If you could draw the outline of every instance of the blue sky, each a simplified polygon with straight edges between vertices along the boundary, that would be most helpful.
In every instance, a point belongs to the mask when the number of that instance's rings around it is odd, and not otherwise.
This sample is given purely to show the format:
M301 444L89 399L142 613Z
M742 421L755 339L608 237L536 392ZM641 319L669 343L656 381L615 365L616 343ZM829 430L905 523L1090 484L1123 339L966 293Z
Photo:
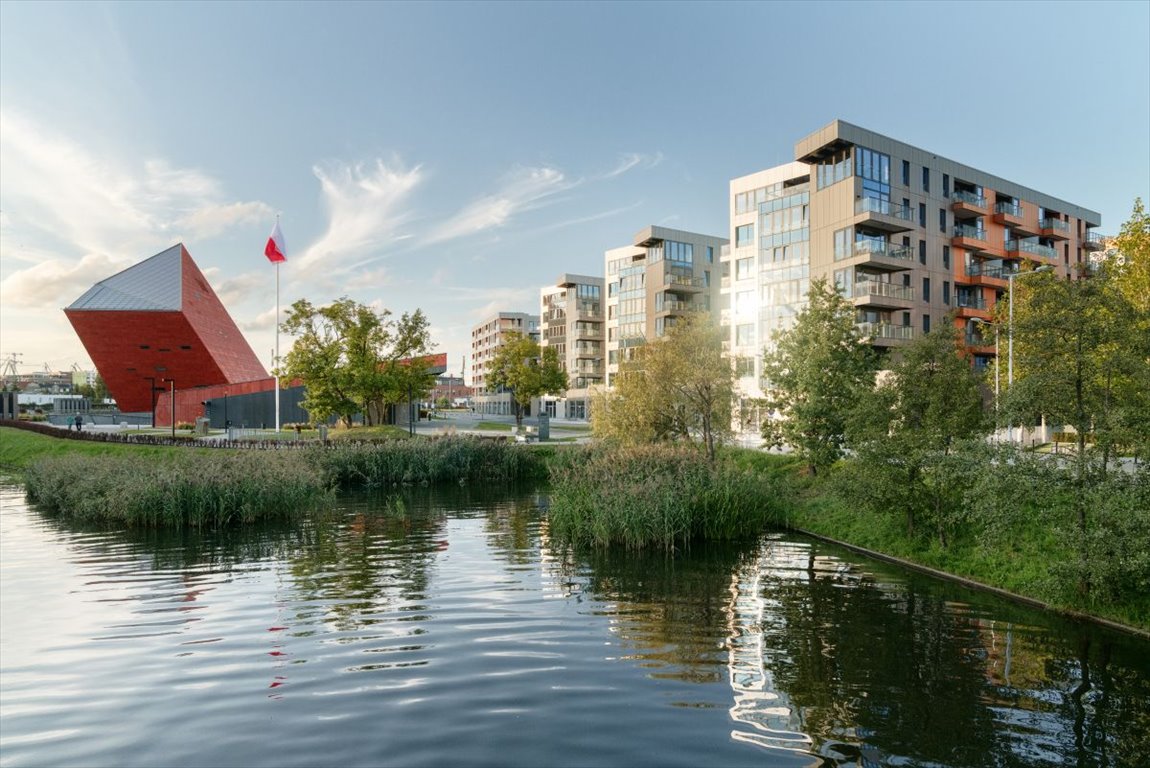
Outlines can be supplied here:
M1104 232L1116 232L1138 195L1150 199L1150 3L461 3L29 3L6 0L0 6L0 354L23 353L24 369L91 364L61 310L94 282L183 240L266 365L274 342L274 272L261 253L277 212L290 249L282 277L282 306L301 296L320 304L345 295L398 313L423 308L452 370L460 369L473 325L498 310L537 311L539 288L564 272L601 274L604 250L624 245L648 223L726 236L728 180L792 159L794 142L837 117L1101 212Z

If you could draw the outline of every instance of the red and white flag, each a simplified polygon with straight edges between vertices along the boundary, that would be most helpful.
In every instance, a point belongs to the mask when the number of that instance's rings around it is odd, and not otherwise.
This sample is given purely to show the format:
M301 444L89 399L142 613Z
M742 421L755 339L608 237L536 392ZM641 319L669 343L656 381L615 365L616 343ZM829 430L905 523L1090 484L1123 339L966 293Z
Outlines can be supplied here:
M277 263L286 261L286 248L284 239L278 218L267 241L265 248L265 254L270 262Z

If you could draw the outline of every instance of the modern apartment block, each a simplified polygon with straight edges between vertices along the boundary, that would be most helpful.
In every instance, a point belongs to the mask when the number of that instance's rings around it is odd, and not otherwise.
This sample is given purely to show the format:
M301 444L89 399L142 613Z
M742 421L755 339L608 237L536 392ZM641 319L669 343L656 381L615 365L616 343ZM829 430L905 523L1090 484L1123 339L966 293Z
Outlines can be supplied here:
M472 400L476 413L508 415L515 413L511 403L511 394L499 388L488 387L486 380L488 367L491 363L498 348L506 342L506 335L510 332L520 333L539 341L539 315L511 312L502 312L475 326L471 334L471 369L473 393ZM530 404L526 404L525 415L530 415Z
M722 305L743 398L762 396L762 354L774 331L788 328L804 304L810 280L821 276L835 285L855 306L859 325L878 349L897 348L941 322L952 312L979 367L994 359L993 340L981 332L997 301L1006 294L1020 268L1047 267L1063 277L1079 274L1092 251L1102 248L1101 237L1091 230L1100 224L1099 213L845 122L837 120L797 142L793 162L730 181L730 223L733 246L723 258Z
M690 313L710 310L718 303L720 252L729 241L719 237L649 225L636 234L631 245L605 252L606 291L606 343L607 359L605 385L611 386L613 376L617 374L620 360L627 359L636 347L663 336L682 317Z
M605 366L603 293L604 278L574 274L562 274L555 285L541 288L540 346L555 348L561 365L567 373L569 388L564 396L556 397L544 397L540 406L549 416L571 419L588 419L590 410L590 388L603 384Z

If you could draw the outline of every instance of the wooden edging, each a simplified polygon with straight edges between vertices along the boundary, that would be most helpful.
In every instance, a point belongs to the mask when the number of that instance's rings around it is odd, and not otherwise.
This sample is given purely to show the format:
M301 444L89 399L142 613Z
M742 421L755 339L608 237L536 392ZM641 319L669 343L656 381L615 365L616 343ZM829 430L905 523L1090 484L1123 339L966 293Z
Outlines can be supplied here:
M936 569L891 555L875 551L796 527L791 527L790 530L864 555L871 558L893 564L940 579L958 583L964 586L993 594L1021 604L1040 609L1079 621L1090 622L1117 631L1150 640L1150 631L1120 623L1116 621L1052 605L1037 599L1015 593L961 576Z

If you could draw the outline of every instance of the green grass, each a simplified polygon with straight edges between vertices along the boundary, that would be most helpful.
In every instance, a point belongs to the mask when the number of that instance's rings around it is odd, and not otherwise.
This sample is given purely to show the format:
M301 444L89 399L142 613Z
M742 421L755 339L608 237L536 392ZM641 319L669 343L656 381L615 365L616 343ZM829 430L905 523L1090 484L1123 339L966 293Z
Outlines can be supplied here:
M346 487L381 487L475 482L498 483L545 476L548 453L531 450L509 442L464 436L448 436L421 440L393 440L376 443L339 446L307 452L333 483Z
M174 449L162 446L152 446L70 440L8 427L0 427L0 468L14 474L26 469L33 461L41 457L80 456L96 457L129 456L144 456L162 460L172 455Z
M513 424L498 422L479 421L473 425L472 429L479 431L511 432L515 426Z
M412 437L409 433L408 428L392 425L378 425L374 426L358 426L347 428L330 429L328 437L332 442L398 440L406 440ZM318 432L311 432L312 435L318 438Z
M757 536L769 522L776 520L784 505L771 478L748 471L726 457L712 466L701 453L690 448L663 446L616 447L610 446L589 446L556 453L551 463L552 494L548 520L553 536L574 544L601 547L620 545L630 549L659 548L670 550L698 539L737 539Z

